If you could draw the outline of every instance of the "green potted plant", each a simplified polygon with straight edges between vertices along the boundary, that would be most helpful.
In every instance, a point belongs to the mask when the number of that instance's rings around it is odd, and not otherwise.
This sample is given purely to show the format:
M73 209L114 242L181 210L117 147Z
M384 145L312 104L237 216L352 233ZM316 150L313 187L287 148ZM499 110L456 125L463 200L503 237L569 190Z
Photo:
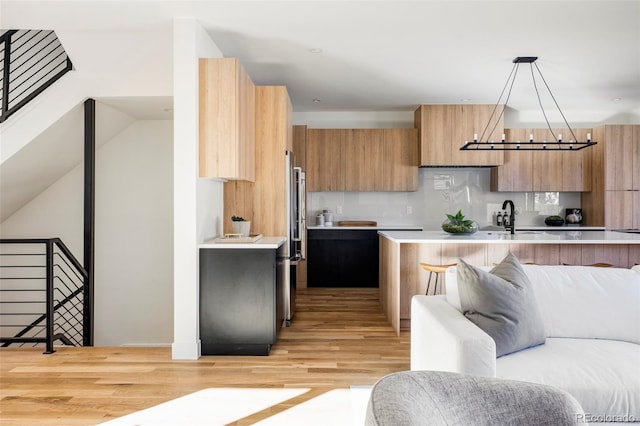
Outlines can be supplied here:
M446 232L453 234L471 234L475 233L478 229L478 225L474 220L468 219L462 214L461 209L454 215L450 214L446 214L447 218L442 225L442 229Z
M244 217L233 215L231 219L232 221L232 230L233 234L239 234L245 237L250 237L250 231L251 221L247 221Z
M564 225L564 220L561 216L557 215L553 215L545 218L545 224L549 226L560 226Z

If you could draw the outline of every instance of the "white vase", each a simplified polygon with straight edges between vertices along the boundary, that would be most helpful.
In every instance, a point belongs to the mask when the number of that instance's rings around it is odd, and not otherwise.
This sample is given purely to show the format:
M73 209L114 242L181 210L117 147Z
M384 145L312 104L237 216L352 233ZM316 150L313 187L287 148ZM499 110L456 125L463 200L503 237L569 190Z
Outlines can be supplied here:
M234 234L240 234L244 237L249 237L250 235L250 231L251 221L233 221L232 224L232 230Z

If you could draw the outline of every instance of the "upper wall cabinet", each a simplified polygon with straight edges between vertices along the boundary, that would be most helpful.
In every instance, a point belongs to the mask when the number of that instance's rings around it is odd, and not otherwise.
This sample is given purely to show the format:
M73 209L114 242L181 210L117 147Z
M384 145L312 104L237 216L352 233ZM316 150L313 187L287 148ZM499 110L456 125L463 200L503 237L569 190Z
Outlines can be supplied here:
M591 190L590 172L591 168L591 158L589 154L592 147L581 150L567 151L551 150L547 151L504 151L504 164L491 170L491 191L516 191L525 192L530 191L537 192L548 191L579 192ZM505 129L506 140L527 142L533 134L533 140L540 141L546 140L553 144L554 136L548 129ZM568 141L576 139L584 141L592 129L573 129L574 137L565 129L553 129L555 136L562 135L563 140Z
M344 143L345 149L345 191L383 191L383 177L382 168L384 153L384 132L377 129L350 129L346 131Z
M251 181L255 181L255 86L237 58L204 58L199 60L199 82L200 86L199 115L199 176Z
M416 129L410 128L402 129L309 129L307 133L307 190L312 192L317 191L416 191L418 187L418 162L419 152Z
M382 191L418 191L418 167L420 155L419 149L417 128L395 128L393 129L384 129L384 148L382 162L383 182Z
M503 151L487 151L459 150L465 141L472 140L475 133L480 138L486 128L487 133L482 140L501 140L504 126L502 117L494 117L489 124L489 119L496 105L420 105L414 115L414 126L419 130L420 152L420 165L427 166L494 166L503 164Z
M345 142L348 136L349 129L309 129L307 133L306 166L306 183L307 191L311 192L340 191L345 191L345 180L346 162L345 151L346 147Z

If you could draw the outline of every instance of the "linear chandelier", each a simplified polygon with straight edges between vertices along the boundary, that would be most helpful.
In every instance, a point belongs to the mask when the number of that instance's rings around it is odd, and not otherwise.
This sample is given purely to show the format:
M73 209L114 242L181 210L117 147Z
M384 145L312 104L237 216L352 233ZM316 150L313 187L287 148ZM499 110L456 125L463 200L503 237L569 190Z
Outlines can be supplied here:
M514 65L497 102L479 139L476 133L472 141L467 141L459 150L495 150L534 151L538 150L543 151L553 151L557 150L576 151L597 144L597 142L591 141L591 136L589 132L587 135L587 140L583 142L578 141L573 131L569 125L557 102L537 65L535 62L539 57L516 57L513 61ZM494 132L499 120L503 115L508 103L515 80L521 63L526 63L530 64L531 74L538 101L547 125L553 137L553 141L534 141L532 133L528 141L506 141L503 133L500 141L488 140L489 136ZM540 96L536 82L536 77L534 71L534 66L562 117L571 135L572 139L566 141L562 139L562 134L555 134L551 127L541 101ZM501 112L490 131L488 131L490 124L507 89L508 86L508 92ZM483 140L487 134L487 141Z

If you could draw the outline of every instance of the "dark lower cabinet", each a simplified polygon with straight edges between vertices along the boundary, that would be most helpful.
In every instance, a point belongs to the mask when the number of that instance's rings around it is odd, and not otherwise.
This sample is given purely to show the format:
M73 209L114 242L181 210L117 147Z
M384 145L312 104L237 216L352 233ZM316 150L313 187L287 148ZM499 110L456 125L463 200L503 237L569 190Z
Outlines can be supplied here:
M284 285L285 273L284 244L278 249L200 249L200 329L201 349L202 355L268 355L271 347L276 341L284 320Z
M310 230L307 235L307 286L312 287L378 287L379 265L379 239L377 230Z

